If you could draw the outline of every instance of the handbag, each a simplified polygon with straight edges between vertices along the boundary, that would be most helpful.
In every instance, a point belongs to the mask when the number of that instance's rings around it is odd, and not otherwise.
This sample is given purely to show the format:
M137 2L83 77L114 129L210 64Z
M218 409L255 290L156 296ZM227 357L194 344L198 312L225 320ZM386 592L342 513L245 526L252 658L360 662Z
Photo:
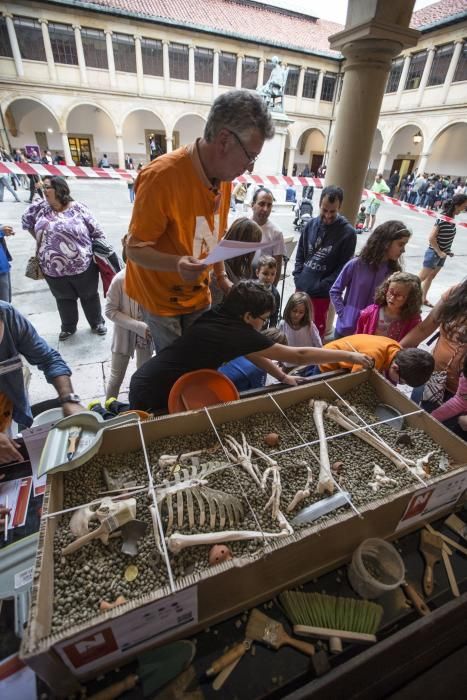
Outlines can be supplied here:
M453 360L457 354L457 350L450 359L444 370L434 371L428 381L426 382L423 393L422 400L429 402L437 406L443 404L448 374L448 370Z
M37 242L36 249L36 254L28 259L25 272L25 276L33 280L39 280L44 279L44 275L40 266L38 254L39 249L42 238L42 233Z
M103 286L104 297L106 297L108 289L113 278L119 271L123 269L123 263L119 258L117 254L109 243L105 240L101 238L92 240L92 250L94 263L97 265Z

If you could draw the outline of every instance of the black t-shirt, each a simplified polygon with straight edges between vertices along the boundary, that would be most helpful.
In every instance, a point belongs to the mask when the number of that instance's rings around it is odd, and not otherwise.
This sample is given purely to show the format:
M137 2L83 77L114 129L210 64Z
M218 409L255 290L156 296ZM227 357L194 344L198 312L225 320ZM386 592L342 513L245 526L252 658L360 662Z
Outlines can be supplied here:
M224 363L243 355L264 350L275 344L240 318L229 317L220 307L205 313L177 340L139 368L131 378L129 399L131 408L142 410L166 408L170 391L174 383L179 377L188 372L201 369L216 369Z

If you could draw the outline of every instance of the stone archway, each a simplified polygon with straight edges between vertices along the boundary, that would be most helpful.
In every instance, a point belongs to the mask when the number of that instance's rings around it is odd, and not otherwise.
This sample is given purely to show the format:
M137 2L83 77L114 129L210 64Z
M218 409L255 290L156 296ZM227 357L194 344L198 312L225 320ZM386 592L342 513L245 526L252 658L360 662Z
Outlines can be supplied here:
M467 121L460 121L446 125L437 133L433 139L425 170L431 173L465 178L466 174L465 144L467 143Z
M426 138L423 129L418 125L414 123L410 123L401 127L395 131L389 141L386 160L385 172L390 171L398 170L400 177L404 176L406 173L415 171L421 167L423 169L422 163L426 145ZM415 136L417 142L413 141Z
M63 153L62 148L62 140L58 121L52 110L41 102L32 98L19 97L12 100L4 111L6 128L12 149L23 149L27 146L38 146L42 155L45 150L50 150L54 155Z
M78 165L98 166L101 159L106 154L111 165L118 167L119 161L115 125L111 117L100 105L91 103L81 103L70 108L66 117L66 126L72 159Z
M325 152L326 137L322 130L316 127L309 127L299 137L297 143L297 148L295 154L295 163L297 166L297 173L301 173L307 165L311 172L316 173L324 158Z
M122 122L122 135L125 154L131 157L136 168L138 163L142 162L146 163L158 155L168 151L166 138L167 130L162 118L152 111L148 109L141 108L133 110L126 115Z
M173 127L172 136L174 140L174 147L178 140L178 145L187 145L193 142L197 138L203 136L206 120L204 117L196 113L189 113L178 117Z

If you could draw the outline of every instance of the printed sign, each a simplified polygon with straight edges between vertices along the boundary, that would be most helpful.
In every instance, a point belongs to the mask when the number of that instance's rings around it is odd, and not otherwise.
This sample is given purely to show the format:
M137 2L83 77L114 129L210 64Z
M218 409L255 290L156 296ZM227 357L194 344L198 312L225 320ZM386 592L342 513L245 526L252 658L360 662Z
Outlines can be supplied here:
M408 528L419 522L425 521L432 518L438 512L450 505L454 506L467 488L467 473L463 472L446 479L435 485L420 490L414 494L409 502L405 511L395 530L395 532Z
M15 574L14 581L14 586L15 590L24 586L31 585L33 578L33 573L34 567L32 566L24 570Z
M132 611L94 629L77 635L71 640L58 644L54 648L65 662L78 677L106 664L119 661L150 645L163 640L176 630L180 631L195 625L198 620L198 604L197 587L195 586Z

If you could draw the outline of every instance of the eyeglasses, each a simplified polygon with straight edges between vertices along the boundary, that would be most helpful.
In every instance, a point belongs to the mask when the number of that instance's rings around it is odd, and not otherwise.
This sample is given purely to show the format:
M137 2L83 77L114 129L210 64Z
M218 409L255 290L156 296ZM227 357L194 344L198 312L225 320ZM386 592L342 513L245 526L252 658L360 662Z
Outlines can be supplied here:
M243 151L245 155L248 160L247 162L250 163L255 163L257 160L260 154L253 156L249 154L245 147L243 143L237 134L229 129L227 129L228 132L234 136L237 142Z

